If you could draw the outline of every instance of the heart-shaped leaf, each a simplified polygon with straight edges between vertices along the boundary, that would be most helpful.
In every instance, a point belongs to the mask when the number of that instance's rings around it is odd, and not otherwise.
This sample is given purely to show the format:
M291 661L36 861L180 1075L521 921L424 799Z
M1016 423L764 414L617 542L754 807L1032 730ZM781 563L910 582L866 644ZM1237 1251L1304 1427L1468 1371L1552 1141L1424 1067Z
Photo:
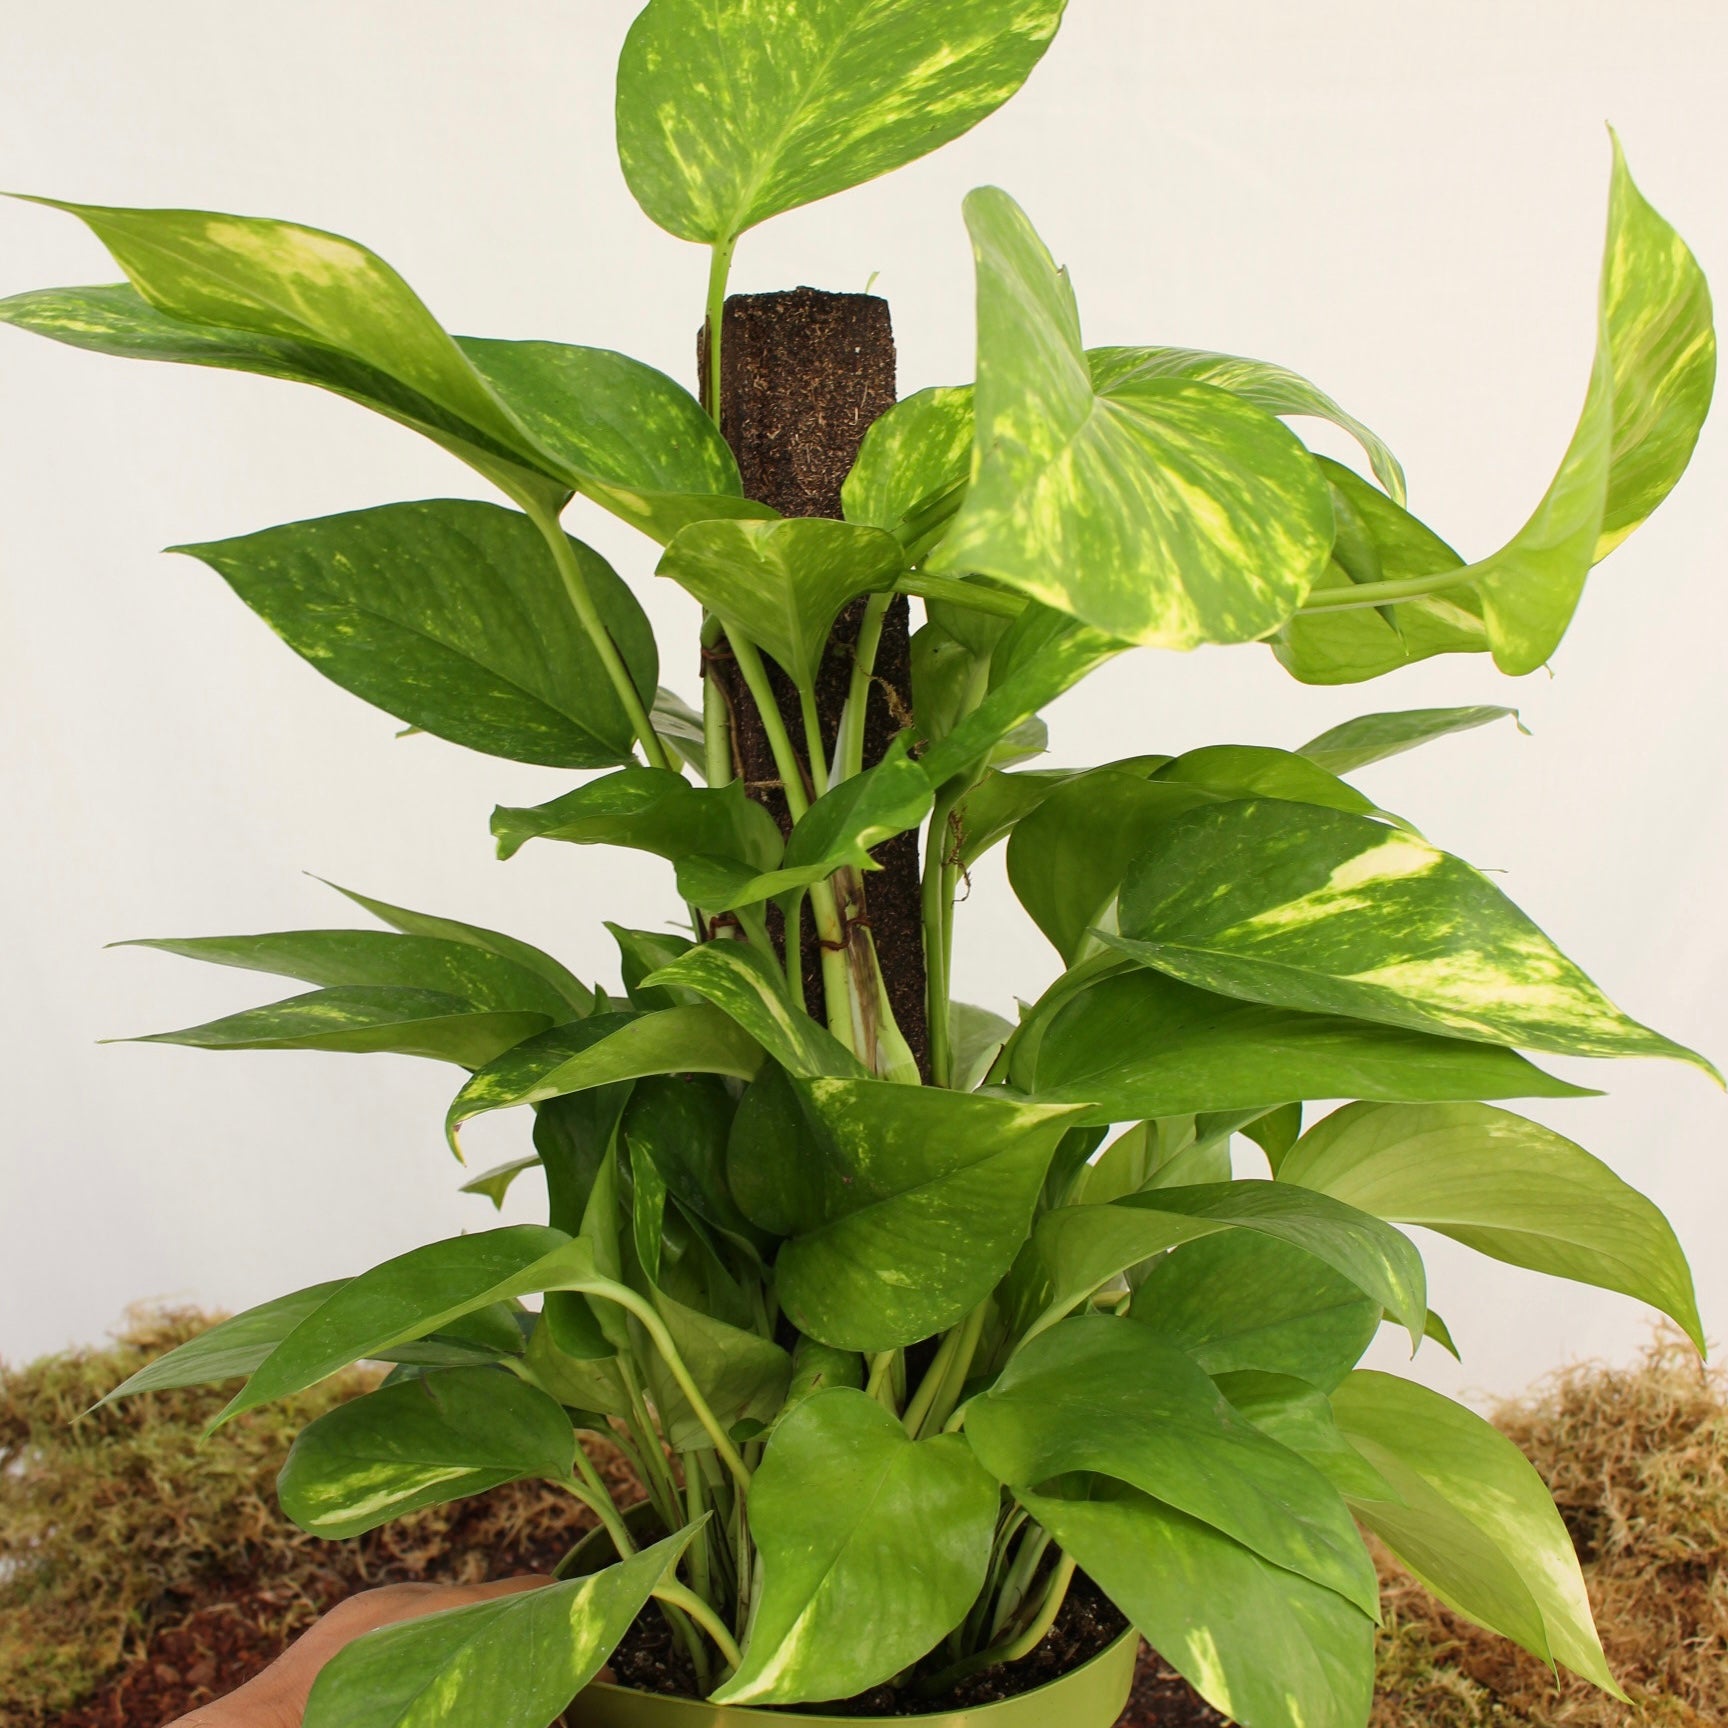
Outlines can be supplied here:
M892 1678L930 1650L963 1619L985 1582L998 1510L998 1487L958 1436L913 1441L876 1399L842 1386L808 1396L777 1425L751 1489L751 1527L760 1553L762 1580L741 1667L714 1695L716 1704L783 1705L863 1692ZM860 1624L870 1625L869 1638L856 1635Z
M987 1294L1009 1266L1025 1238L1055 1147L1072 1120L1072 1110L870 1079L814 1079L795 1082L816 1138L816 1166L786 1173L784 1192L802 1210L775 1266L781 1305L801 1331L837 1348L876 1352L915 1342L958 1322Z
M1301 746L1298 753L1334 775L1342 775L1445 736L1473 729L1509 716L1524 730L1516 709L1486 705L1463 707L1407 710L1365 715L1333 727Z
M667 547L656 572L679 583L734 632L771 656L802 690L811 690L835 618L849 601L865 593L890 588L905 565L899 543L881 530L818 518L799 518L773 522L713 521L697 523L680 531Z
M1093 387L1071 288L1014 202L988 187L969 195L966 211L978 268L979 368L976 472L958 517L926 562L936 574L985 574L1121 640L1168 647L1251 640L1273 631L1293 613L1324 568L1334 533L1326 480L1299 441L1276 418L1230 391L1179 379L1135 379L1102 394Z
M1017 1350L993 1385L966 1405L966 1436L982 1464L1016 1492L1080 1471L1097 1472L1140 1489L1218 1529L1266 1559L1339 1593L1370 1615L1377 1611L1379 1580L1342 1499L1317 1470L1240 1418L1200 1366L1146 1327L1095 1314L1065 1321Z
M1687 1060L1713 1073L1706 1060L1623 1015L1501 892L1463 861L1365 816L1259 799L1213 806L1174 820L1125 880L1120 899L1121 938L1106 938L1111 946L1190 984L1251 1000L1564 1054L1608 1056L1661 1055Z
M1315 1189L1387 1220L1430 1228L1511 1264L1622 1292L1674 1318L1705 1349L1691 1273L1670 1223L1654 1205L1582 1148L1542 1125L1482 1103L1375 1105L1356 1103L1336 1112L1311 1129L1279 1167L1279 1179Z
M565 1482L571 1474L576 1440L569 1420L555 1400L511 1374L472 1366L433 1373L381 1389L339 1405L300 1431L277 1479L278 1494L284 1512L305 1531L330 1540L354 1536L420 1508L444 1503L530 1476Z
M1065 0L805 0L795 9L759 2L715 8L703 0L649 0L627 36L618 69L617 143L626 179L643 210L661 227L686 240L725 245L758 222L887 173L962 135L1014 95L1041 57L1059 25Z
M595 768L632 760L633 729L587 634L578 620L538 529L522 514L478 501L440 500L390 505L277 527L227 541L176 547L210 565L289 645L332 681L413 726L486 753L551 766ZM638 602L605 561L579 541L569 541L590 593L645 702L652 702L658 674L654 637Z
M1336 1593L1268 1562L1206 1524L1127 1486L1100 1479L1085 1499L1022 1493L1019 1500L1204 1698L1242 1728L1365 1728L1374 1694L1374 1621Z

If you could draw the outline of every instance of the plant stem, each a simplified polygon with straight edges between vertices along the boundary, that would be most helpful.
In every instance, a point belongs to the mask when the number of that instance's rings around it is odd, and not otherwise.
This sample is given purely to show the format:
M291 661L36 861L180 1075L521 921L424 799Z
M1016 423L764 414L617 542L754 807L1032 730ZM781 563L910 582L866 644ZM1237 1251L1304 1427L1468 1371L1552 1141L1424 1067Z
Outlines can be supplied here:
M654 727L630 673L595 604L585 576L555 511L549 510L542 500L526 490L512 494L544 539L576 616L596 653L650 765L676 771L675 764Z
M911 1438L917 1438L918 1432L934 1403L954 1355L959 1347L962 1325L956 1325L945 1334L914 1396L908 1404L902 1420L906 1434Z
M709 1510L706 1500L704 1477L691 1456L684 1459L686 1503L690 1524L699 1526L692 1540L689 1556L692 1585L698 1596L707 1597L711 1591L709 1531L706 1527L706 1516Z
M1051 1541L1049 1532L1034 1525L1025 1533L1014 1561L1003 1580L990 1632L991 1640L998 1638L1017 1616Z
M861 773L868 702L887 609L894 597L891 592L868 596L857 636L847 698L837 733L832 778L836 783Z
M826 753L823 746L820 722L813 690L800 685L799 698L812 786L815 797L819 798L827 792L829 783Z
M867 1395L875 1399L894 1414L893 1373L898 1352L894 1350L887 1350L870 1357L870 1372L866 1388Z
M603 1289L591 1292L624 1308L640 1321L652 1340L683 1395L741 1490L747 1494L751 1480L751 1474L693 1379L663 1322L651 1304L626 1287L607 1281Z
M920 570L903 574L896 583L896 592L928 599L947 600L974 610L1005 618L1018 618L1029 602L1023 598L1000 589L962 579L928 574Z
M915 1437L920 1438L941 1431L958 1404L978 1349L992 1300L987 1296L967 1318L960 1330L960 1340L930 1408L926 1413Z
M1426 576L1357 584L1348 587L1328 588L1312 592L1298 610L1300 614L1376 607L1390 602L1419 598L1468 583L1474 576L1474 567L1462 566L1457 569Z
M620 1558L629 1558L636 1550L634 1542L608 1491L578 1438L575 1456L575 1463L582 1480L593 1497L592 1508L613 1540Z
M730 638L734 658L751 696L758 709L794 825L809 808L803 770L786 729L765 666L755 645L739 634Z
M1020 1660L1036 1649L1054 1625L1063 1605L1076 1568L1076 1562L1065 1554L1052 1574L1036 1613L1024 1631L1011 1640L968 1657L920 1682L916 1690L923 1696L938 1696L959 1681L987 1668Z
M727 284L737 236L712 244L706 298L706 314L708 338L708 363L705 407L718 426L721 416L721 360L722 332Z
M703 699L702 704L705 780L709 787L718 789L730 783L735 776L731 731L731 717L724 691L709 669L707 656L704 652L702 678ZM714 648L721 635L720 621L711 614L704 614L701 633L701 645L704 651Z
M734 1672L740 1666L742 1659L740 1650L730 1631L708 1603L693 1591L674 1581L667 1581L656 1587L652 1593L661 1602L679 1609L706 1632Z
M956 800L953 796L938 798L929 820L921 897L927 988L927 1021L933 1083L947 1088L953 1084L948 936L950 914L946 857L950 843L951 819Z

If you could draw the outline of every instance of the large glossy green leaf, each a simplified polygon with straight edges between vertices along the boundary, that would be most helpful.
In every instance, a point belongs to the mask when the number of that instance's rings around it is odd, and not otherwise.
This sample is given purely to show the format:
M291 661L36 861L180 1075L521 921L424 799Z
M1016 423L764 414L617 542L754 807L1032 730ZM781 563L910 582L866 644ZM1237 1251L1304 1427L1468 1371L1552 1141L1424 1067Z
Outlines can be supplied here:
M1311 1129L1280 1165L1279 1179L1315 1189L1385 1219L1432 1228L1492 1257L1552 1275L1622 1292L1673 1317L1703 1350L1705 1346L1692 1277L1673 1229L1658 1208L1581 1147L1541 1124L1484 1104L1371 1105L1358 1102L1336 1112Z
M1355 1500L1356 1514L1449 1606L1621 1697L1602 1653L1572 1540L1542 1480L1517 1447L1489 1423L1463 1407L1407 1380L1377 1372L1357 1371L1332 1396L1340 1430L1402 1497L1403 1504ZM1497 1565L1484 1560L1484 1546L1499 1559Z
M1301 746L1298 753L1334 775L1345 774L1437 739L1511 717L1524 731L1516 709L1488 705L1407 710L1364 715L1331 728Z
M1015 93L1041 57L1061 21L1064 0L751 0L716 7L704 0L650 0L627 36L617 75L617 143L626 179L643 210L661 227L686 240L723 244L769 217L844 190L911 162L970 129Z
M1356 1283L1292 1242L1244 1229L1197 1239L1158 1260L1135 1291L1130 1319L1176 1344L1210 1375L1257 1371L1294 1377L1325 1392L1343 1381L1375 1337L1382 1318L1381 1303L1363 1293Z
M1049 792L1012 829L1006 855L1009 881L1021 905L1070 966L1082 956L1093 927L1103 922L1129 865L1173 818L1214 799L1203 788L1153 782L1144 774L1112 767L1079 774Z
M563 1027L512 1048L474 1074L453 1100L446 1117L446 1131L452 1142L462 1124L489 1111L526 1105L643 1076L684 1072L720 1073L748 1079L762 1062L761 1046L728 1015L705 1002L636 1016L604 1014Z
M1244 1180L1157 1188L1132 1194L1107 1204L1063 1206L1040 1219L1030 1245L1015 1269L1005 1297L1015 1329L1028 1335L1044 1331L1110 1280L1171 1248L1227 1230L1244 1230L1273 1238L1318 1258L1378 1303L1418 1338L1427 1312L1422 1260L1409 1239L1377 1218L1322 1195L1273 1182Z
M1053 991L1054 1011L1034 1010L1012 1055L1013 1084L1045 1100L1092 1105L1086 1120L1120 1122L1206 1111L1251 1109L1297 1099L1449 1100L1580 1095L1581 1089L1551 1076L1512 1051L1468 1040L1355 1019L1249 1002L1194 988L1161 973L1145 970L1112 975L1062 999Z
M539 531L522 513L475 501L436 500L385 506L272 528L226 541L176 547L210 565L287 643L333 682L414 726L489 754L551 766L596 768L633 759L629 719L571 605ZM658 674L653 634L634 596L600 556L574 539L570 543L593 599L645 702L652 701Z
M470 1366L433 1373L384 1388L337 1406L299 1433L277 1479L281 1508L302 1530L331 1540L354 1536L422 1507L441 1504L528 1476L563 1482L572 1472L575 1440L570 1421L555 1400L507 1372Z
M500 1012L476 1010L466 999L441 992L399 987L335 986L174 1031L142 1036L132 1041L174 1044L206 1049L306 1049L348 1053L399 1052L481 1069L504 1051L548 1028L553 1017L539 1012Z
M761 1556L762 1580L741 1668L712 1696L719 1704L782 1705L856 1694L887 1681L921 1657L964 1617L982 1587L990 1558L999 1500L997 1486L958 1436L911 1441L893 1415L861 1391L835 1388L809 1396L777 1426L751 1489L751 1527Z
M586 1015L594 1009L594 994L558 961L529 943L489 929L393 905L332 883L325 884L404 934L464 943L504 959L547 980L576 1015Z
M620 1127L633 1159L645 1155L661 1174L673 1199L686 1211L727 1236L759 1251L767 1241L741 1213L726 1182L726 1148L736 1107L722 1080L708 1076L683 1075L675 1077L645 1077L634 1084Z
M841 609L858 595L891 587L905 564L898 541L882 530L820 518L799 518L773 522L711 521L684 528L665 549L656 573L675 580L734 632L770 655L801 688L811 690L831 628Z
M897 735L883 761L839 783L816 801L792 829L780 868L759 874L734 861L697 856L678 863L678 887L683 898L711 912L753 905L812 886L847 866L868 872L880 868L870 850L896 835L918 827L930 810L934 796L929 778L907 754L906 733Z
M390 266L353 241L291 223L197 211L108 209L59 204L90 224L131 278L131 284L39 291L0 302L0 319L71 345L122 356L189 363L262 374L333 390L427 435L509 491L555 507L575 488L664 542L685 522L711 517L772 514L744 498L730 451L687 393L666 376L623 355L553 343L451 338Z
M318 1284L256 1306L206 1328L191 1339L160 1356L119 1384L99 1402L103 1405L125 1397L192 1386L210 1385L248 1376L303 1319L343 1286L344 1279Z
M1299 680L1317 685L1359 682L1442 653L1483 652L1489 647L1477 593L1465 585L1379 609L1362 606L1304 613L1288 621L1273 642L1279 661ZM1315 584L1316 594L1368 582L1426 577L1461 567L1464 560L1438 535L1367 481L1340 464L1318 458L1330 485L1337 533L1332 558Z
M1597 354L1581 419L1553 482L1526 525L1498 552L1470 567L1496 663L1506 673L1528 673L1543 664L1558 645L1578 604L1588 572L1652 513L1684 472L1707 412L1714 385L1716 352L1708 284L1684 241L1637 191L1616 138L1607 236L1601 277Z
M673 861L702 854L737 859L759 871L777 865L783 848L779 832L765 808L747 798L742 780L717 789L694 787L680 775L664 769L633 767L596 779L550 802L530 808L500 807L493 813L492 828L501 858L509 858L531 839L546 838L580 844L607 844L645 850Z
M1358 442L1385 491L1402 504L1405 496L1405 479L1401 465L1384 440L1306 378L1275 363L1205 351L1176 348L1105 347L1087 351L1093 387L1107 393L1128 382L1157 378L1187 379L1228 390L1273 415L1319 418L1341 428Z
M1363 814L1385 815L1366 796L1302 754L1262 746L1218 745L1194 749L1158 767L1151 776L1156 783L1178 785L1203 790L1217 799L1270 798Z
M306 1708L305 1728L545 1728L598 1672L657 1588L673 1580L677 1563L699 1527L693 1524L664 1541L594 1575L400 1623L370 1634L345 1647L320 1671Z
M876 1080L813 1079L795 1083L816 1137L816 1168L787 1171L785 1191L800 1211L775 1267L780 1304L799 1329L836 1348L879 1351L915 1342L958 1322L988 1293L1009 1266L1026 1236L1051 1158L1074 1113L1065 1109Z
M1324 566L1332 540L1331 506L1324 478L1301 443L1271 415L1227 390L1179 379L1133 380L1101 394L1092 385L1072 292L1020 209L1002 192L988 188L970 194L966 209L978 268L979 360L977 447L974 478L954 525L926 561L933 572L986 574L1122 640L1168 647L1250 640L1271 632L1296 610Z
M1086 1500L1022 1493L1021 1502L1127 1615L1159 1652L1214 1706L1244 1728L1365 1728L1373 1697L1374 1621L1335 1592L1268 1563L1215 1529L1125 1485L1100 1480Z
M865 1072L858 1060L823 1027L792 1002L780 970L760 950L737 941L713 941L697 945L643 980L648 987L675 987L693 992L724 1012L785 1070L798 1076L857 1077Z
M1626 1017L1502 893L1471 867L1414 836L1359 815L1263 800L1213 806L1177 819L1127 877L1120 898L1120 926L1128 940L1108 938L1111 946L1186 982L1251 1000L1565 1054L1610 1056L1663 1055L1691 1061L1713 1073L1704 1059Z
M461 997L478 1010L537 1012L556 1022L574 1017L567 1000L545 978L502 956L469 944L432 937L365 930L312 930L246 936L135 940L121 945L148 948L208 962L295 978L322 986L397 986Z
M1017 1351L993 1385L967 1405L965 1432L979 1461L1015 1492L1084 1470L1128 1483L1227 1534L1263 1557L1342 1594L1368 1614L1377 1612L1378 1584L1373 1565L1338 1494L1318 1471L1238 1416L1201 1367L1149 1329L1104 1315L1067 1319Z

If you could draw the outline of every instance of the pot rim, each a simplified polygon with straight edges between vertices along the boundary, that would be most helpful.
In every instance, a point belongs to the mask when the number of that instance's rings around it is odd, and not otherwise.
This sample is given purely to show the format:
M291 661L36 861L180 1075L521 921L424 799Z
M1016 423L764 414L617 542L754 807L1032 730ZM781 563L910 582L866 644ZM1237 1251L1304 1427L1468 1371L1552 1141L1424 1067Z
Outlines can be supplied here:
M993 1712L1022 1708L1065 1687L1077 1685L1095 1669L1114 1660L1120 1661L1124 1644L1132 1645L1137 1656L1140 1634L1131 1623L1096 1654L1059 1676L1011 1697L980 1704L946 1708L914 1716L846 1716L813 1715L782 1708L765 1709L744 1705L717 1705L708 1700L649 1692L612 1682L594 1681L573 1700L573 1706L592 1693L653 1703L669 1711L702 1711L712 1720L715 1712L723 1712L726 1718L748 1723L779 1724L784 1728L868 1728L872 1725L965 1722L968 1726Z

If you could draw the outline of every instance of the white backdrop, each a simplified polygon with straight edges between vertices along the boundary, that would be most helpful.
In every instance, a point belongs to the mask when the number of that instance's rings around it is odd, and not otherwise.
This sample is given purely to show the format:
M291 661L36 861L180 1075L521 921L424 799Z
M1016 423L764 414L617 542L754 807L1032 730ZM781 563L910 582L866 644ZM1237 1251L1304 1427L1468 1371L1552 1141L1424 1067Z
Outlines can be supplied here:
M438 1124L457 1071L404 1058L204 1053L96 1040L181 1025L269 998L270 980L100 946L109 939L346 924L342 903L302 872L533 937L590 976L614 971L602 915L650 926L676 911L669 870L633 855L542 845L506 866L491 860L488 809L553 796L569 778L412 738L298 662L204 567L154 549L392 499L473 493L473 478L426 443L337 399L265 380L87 356L0 329L0 851L5 928L0 1044L7 1070L0 1222L0 1353L14 1359L103 1332L133 1299L179 1295L234 1308L491 1220L441 1146ZM1074 276L1090 342L1172 342L1264 356L1304 370L1387 436L1410 468L1414 508L1471 557L1500 544L1538 498L1570 433L1589 369L1611 118L1647 193L1728 281L1727 12L1714 0L1247 3L1081 0L1027 91L967 139L901 174L773 223L743 242L734 287L876 287L894 303L904 389L971 376L971 269L958 201L984 179L1013 191ZM75 17L14 5L0 68L0 184L77 199L284 215L359 237L393 261L454 330L612 345L687 378L705 260L640 217L614 164L610 88L626 0L301 0L289 7L95 0ZM1300 688L1260 649L1129 656L1052 711L1054 762L1227 741L1290 744L1365 710L1480 701L1519 704L1533 737L1499 725L1368 771L1365 788L1486 868L1633 1014L1728 1061L1728 926L1722 906L1728 440L1718 417L1677 495L1597 576L1552 671L1511 683L1481 660L1440 659L1364 689ZM1695 1259L1707 1327L1728 1329L1723 1096L1687 1068L1571 1064L1610 1096L1540 1109L1667 1207ZM1465 1349L1465 1368L1420 1358L1438 1385L1507 1392L1574 1355L1630 1356L1650 1323L1634 1304L1442 1250L1432 1256L1434 1299ZM1002 1009L1042 986L1055 962L988 867L960 915L961 992ZM0 292L116 277L95 241L55 211L0 207ZM667 679L692 695L692 607L652 575L653 548L579 503L569 520L638 583L663 638ZM476 1167L519 1149L528 1123L507 1116L472 1131Z

